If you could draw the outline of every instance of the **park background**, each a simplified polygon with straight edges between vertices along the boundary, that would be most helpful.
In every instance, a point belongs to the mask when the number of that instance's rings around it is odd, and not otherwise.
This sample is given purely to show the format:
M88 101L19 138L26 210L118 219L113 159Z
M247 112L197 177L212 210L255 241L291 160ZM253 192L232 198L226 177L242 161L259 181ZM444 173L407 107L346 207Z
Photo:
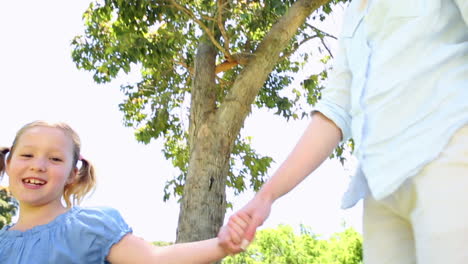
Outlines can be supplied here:
M94 83L91 73L78 70L72 61L70 43L73 37L82 33L84 29L82 15L91 1L62 1L56 0L38 1L27 0L23 1L2 1L0 11L0 27L2 38L0 42L0 108L2 119L0 127L0 146L10 146L16 132L24 124L37 119L68 122L80 135L83 145L82 154L96 166L98 178L97 190L81 204L85 206L105 205L118 209L137 235L149 241L175 241L179 208L175 198L163 203L163 191L165 182L177 174L169 161L165 160L161 151L162 143L159 139L146 145L137 142L131 128L124 127L118 105L124 98L119 89L120 84L134 81L138 75L122 76L111 83L100 85ZM326 236L351 226L361 233L361 205L345 211L340 209L341 198L357 163L351 156L343 167L337 160L328 160L298 187L275 203L270 217L261 228L276 227L280 224L286 224L298 229L303 224L310 227L312 232ZM252 146L261 154L271 156L275 161L269 170L270 176L292 149L308 123L309 119L288 122L268 111L255 111L247 118L242 134L252 136ZM336 36L341 28L343 7L337 7L332 15L319 28ZM233 210L227 209L226 218L242 206L255 194L250 190L237 197L227 195L233 204ZM8 180L6 176L1 183L6 186ZM336 48L336 43L330 43L333 52ZM300 78L292 85L299 85Z

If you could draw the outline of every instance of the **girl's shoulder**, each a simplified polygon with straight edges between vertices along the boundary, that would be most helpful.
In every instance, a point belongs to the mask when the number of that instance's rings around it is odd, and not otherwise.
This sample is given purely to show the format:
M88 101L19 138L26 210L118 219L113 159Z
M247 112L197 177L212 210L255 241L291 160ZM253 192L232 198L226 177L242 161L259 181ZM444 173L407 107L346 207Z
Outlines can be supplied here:
M110 207L103 206L89 207L84 207L76 206L70 209L70 213L69 218L76 219L82 221L116 221L120 222L124 220L120 213L117 209Z
M20 236L27 235L31 235L42 232L59 227L63 229L69 226L75 229L81 225L85 227L90 227L89 223L92 222L97 223L101 222L105 223L112 222L125 222L119 211L111 207L106 207L102 206L98 207L85 207L75 206L70 209L66 212L60 215L50 222L44 225L35 226L31 229L24 231L10 231L9 228L13 225L8 225L4 227L0 231L0 235L15 234L15 237Z
M19 259L41 259L48 260L43 263L76 263L71 259L87 259L86 263L103 263L112 245L118 242L123 236L132 231L120 214L118 210L110 207L82 207L76 206L49 223L23 232L19 231L8 231L7 227L0 231L0 263L4 263L1 256L9 255L15 259L14 263L24 263L16 261ZM9 248L21 248L21 255L18 255L18 251L8 253L3 251ZM40 256L41 252L46 252L44 256Z
M68 230L68 235L74 237L71 239L79 239L87 234L87 237L95 243L102 243L103 248L109 243L113 243L118 242L115 240L120 240L121 236L132 231L118 210L111 207L74 207L68 219L65 224L68 225L63 229Z

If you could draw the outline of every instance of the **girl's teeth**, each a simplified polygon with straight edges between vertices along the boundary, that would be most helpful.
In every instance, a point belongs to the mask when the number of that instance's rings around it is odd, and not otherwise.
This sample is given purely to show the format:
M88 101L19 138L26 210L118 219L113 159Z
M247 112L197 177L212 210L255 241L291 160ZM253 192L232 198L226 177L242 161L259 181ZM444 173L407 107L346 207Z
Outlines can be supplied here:
M46 183L45 182L40 180L34 179L25 179L24 182L26 183L38 185L42 185Z

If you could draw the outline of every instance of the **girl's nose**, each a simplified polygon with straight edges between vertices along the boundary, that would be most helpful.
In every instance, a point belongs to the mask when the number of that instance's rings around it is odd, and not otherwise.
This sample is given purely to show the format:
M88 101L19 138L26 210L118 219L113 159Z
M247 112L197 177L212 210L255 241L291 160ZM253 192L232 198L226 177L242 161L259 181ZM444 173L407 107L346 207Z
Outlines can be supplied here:
M47 160L44 158L35 158L31 166L31 170L36 171L42 172L46 171L46 164Z

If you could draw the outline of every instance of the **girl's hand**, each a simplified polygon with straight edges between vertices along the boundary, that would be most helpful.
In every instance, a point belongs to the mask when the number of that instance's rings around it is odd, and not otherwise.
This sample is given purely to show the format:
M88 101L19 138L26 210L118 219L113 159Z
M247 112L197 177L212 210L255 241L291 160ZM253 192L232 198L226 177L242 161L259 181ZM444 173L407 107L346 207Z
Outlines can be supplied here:
M230 254L238 253L246 249L247 247L254 238L257 228L262 225L269 215L271 210L272 202L257 195L241 209L229 218L228 224L222 228L218 236L221 246Z
M218 234L219 244L224 250L228 255L236 254L241 252L245 250L249 243L244 237L246 229L251 221L251 219L246 213L242 212L238 212L229 218L227 225L223 226Z

